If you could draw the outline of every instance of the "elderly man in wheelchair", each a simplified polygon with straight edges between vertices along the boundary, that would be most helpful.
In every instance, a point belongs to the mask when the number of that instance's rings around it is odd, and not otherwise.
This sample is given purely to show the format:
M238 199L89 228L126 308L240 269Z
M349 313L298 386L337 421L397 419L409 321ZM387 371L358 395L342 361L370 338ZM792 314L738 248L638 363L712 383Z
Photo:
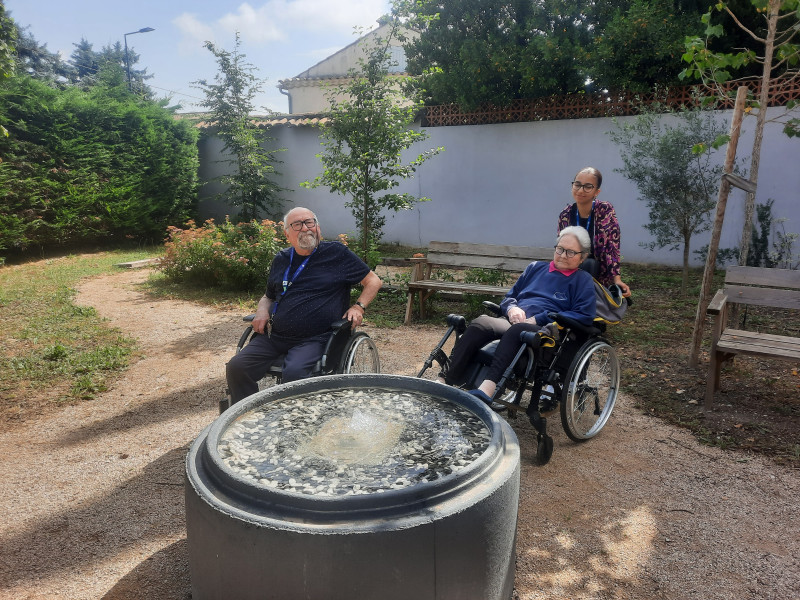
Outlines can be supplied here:
M584 441L596 435L607 421L613 408L619 383L619 367L614 350L601 336L609 316L595 321L598 304L608 302L613 306L623 306L620 290L613 296L580 267L589 252L590 240L585 228L574 226L563 229L559 234L552 263L537 261L529 265L500 304L484 303L496 316L482 315L467 326L464 317L455 314L448 317L449 329L426 361L418 376L422 376L435 360L441 367L438 380L449 385L462 387L497 410L508 410L511 417L516 415L526 390L532 392L526 413L537 432L537 461L541 464L548 462L552 454L553 441L546 431L546 415L560 406L562 423L568 436L575 441ZM441 349L454 331L457 339L449 357Z
M258 391L258 382L268 374L274 375L280 381L287 382L319 374L351 371L361 352L365 351L377 369L377 352L367 335L355 330L361 323L368 304L374 299L382 284L380 278L359 258L341 243L321 241L320 226L313 212L297 206L284 217L284 230L291 246L276 255L271 266L265 293L260 300L255 314L244 318L253 322L240 339L237 354L225 365L229 397L220 403L220 411ZM362 292L354 304L350 305L350 288L361 283Z

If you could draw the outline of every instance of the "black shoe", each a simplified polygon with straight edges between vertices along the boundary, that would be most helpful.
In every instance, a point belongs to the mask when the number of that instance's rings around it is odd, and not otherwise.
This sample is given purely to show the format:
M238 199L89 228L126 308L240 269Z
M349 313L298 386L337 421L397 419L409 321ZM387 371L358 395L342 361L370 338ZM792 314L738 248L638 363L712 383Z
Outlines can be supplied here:
M476 388L477 389L470 390L468 393L474 396L482 401L486 404L490 406L492 405L492 401L485 392L481 390Z

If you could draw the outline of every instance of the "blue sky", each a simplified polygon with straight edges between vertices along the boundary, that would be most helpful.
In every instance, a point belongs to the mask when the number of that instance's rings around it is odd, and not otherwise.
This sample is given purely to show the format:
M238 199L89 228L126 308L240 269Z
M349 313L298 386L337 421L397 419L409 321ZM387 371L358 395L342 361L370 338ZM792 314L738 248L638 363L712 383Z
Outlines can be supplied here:
M127 36L128 46L141 55L137 68L146 68L154 77L147 81L159 97L172 96L172 104L181 103L184 111L201 110L197 103L203 92L192 87L191 82L202 79L212 80L217 71L213 55L202 45L207 39L228 50L233 48L236 31L241 35L241 49L249 62L258 67L257 76L268 79L255 103L257 109L266 107L277 112L287 112L287 99L276 88L278 81L294 76L357 39L353 28L360 27L366 31L377 26L376 20L390 8L388 0L255 0L248 2L226 0L124 0L5 0L6 9L19 26L27 26L38 42L68 59L81 37L87 39L98 52L104 45L122 42L124 34L151 26L155 31Z

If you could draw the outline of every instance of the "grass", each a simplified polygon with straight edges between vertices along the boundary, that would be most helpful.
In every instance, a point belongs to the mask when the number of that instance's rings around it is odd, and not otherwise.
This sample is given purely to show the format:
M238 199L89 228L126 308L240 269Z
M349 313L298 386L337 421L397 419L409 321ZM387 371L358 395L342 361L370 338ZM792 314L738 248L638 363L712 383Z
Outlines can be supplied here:
M3 349L0 359L0 396L3 414L14 414L26 410L34 399L55 403L91 397L106 389L108 377L126 367L130 356L135 349L135 341L108 327L92 308L77 306L74 302L76 288L82 278L113 271L115 263L147 258L160 250L151 248L124 252L106 252L65 256L0 267L0 337Z
M624 275L634 292L634 302L622 324L610 327L607 336L620 354L623 393L641 410L692 431L700 441L723 448L750 451L768 455L777 461L800 466L800 364L740 357L723 369L723 390L713 411L702 410L707 367L704 359L696 369L687 365L702 271L691 271L687 296L679 294L681 274L678 268L626 265ZM13 415L35 400L53 403L89 398L104 390L113 374L125 368L136 343L105 324L92 309L74 305L74 290L82 278L113 271L115 263L154 255L156 248L133 252L104 252L44 260L0 268L0 338L3 350L0 360L0 395L3 415ZM177 286L156 273L143 287L151 295L252 312L264 290L258 289L246 294L225 292L214 288ZM406 303L404 285L409 273L401 271L382 275L386 284L368 310L367 323L387 330L402 326ZM800 335L800 315L788 315L760 308L747 314L748 328L787 335ZM427 317L414 323L443 328L448 313L461 313L471 318L481 313L480 302L446 299L433 295ZM423 249L385 246L380 249L383 256L407 257ZM702 349L706 352L710 337L707 322ZM715 290L723 283L720 271L711 289Z

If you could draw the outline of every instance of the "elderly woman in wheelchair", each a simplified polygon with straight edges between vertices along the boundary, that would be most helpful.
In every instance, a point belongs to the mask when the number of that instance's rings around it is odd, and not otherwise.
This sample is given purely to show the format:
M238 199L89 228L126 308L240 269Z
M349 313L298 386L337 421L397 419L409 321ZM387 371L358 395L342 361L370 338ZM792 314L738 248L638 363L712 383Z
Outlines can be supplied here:
M546 414L561 405L562 424L568 436L575 441L583 441L597 434L609 417L615 401L620 376L615 351L601 336L605 324L595 321L598 298L596 287L602 289L580 265L589 253L590 241L585 229L574 226L563 229L559 234L552 263L537 261L529 265L500 304L484 303L496 316L481 315L467 326L464 317L456 315L448 317L449 329L420 372L419 377L436 361L440 364L439 382L462 387L497 410L509 409L510 416L515 416L526 389L532 392L526 412L538 435L537 459L540 464L547 463L552 453L553 441L546 431ZM456 332L456 342L448 358L441 349L452 332Z

